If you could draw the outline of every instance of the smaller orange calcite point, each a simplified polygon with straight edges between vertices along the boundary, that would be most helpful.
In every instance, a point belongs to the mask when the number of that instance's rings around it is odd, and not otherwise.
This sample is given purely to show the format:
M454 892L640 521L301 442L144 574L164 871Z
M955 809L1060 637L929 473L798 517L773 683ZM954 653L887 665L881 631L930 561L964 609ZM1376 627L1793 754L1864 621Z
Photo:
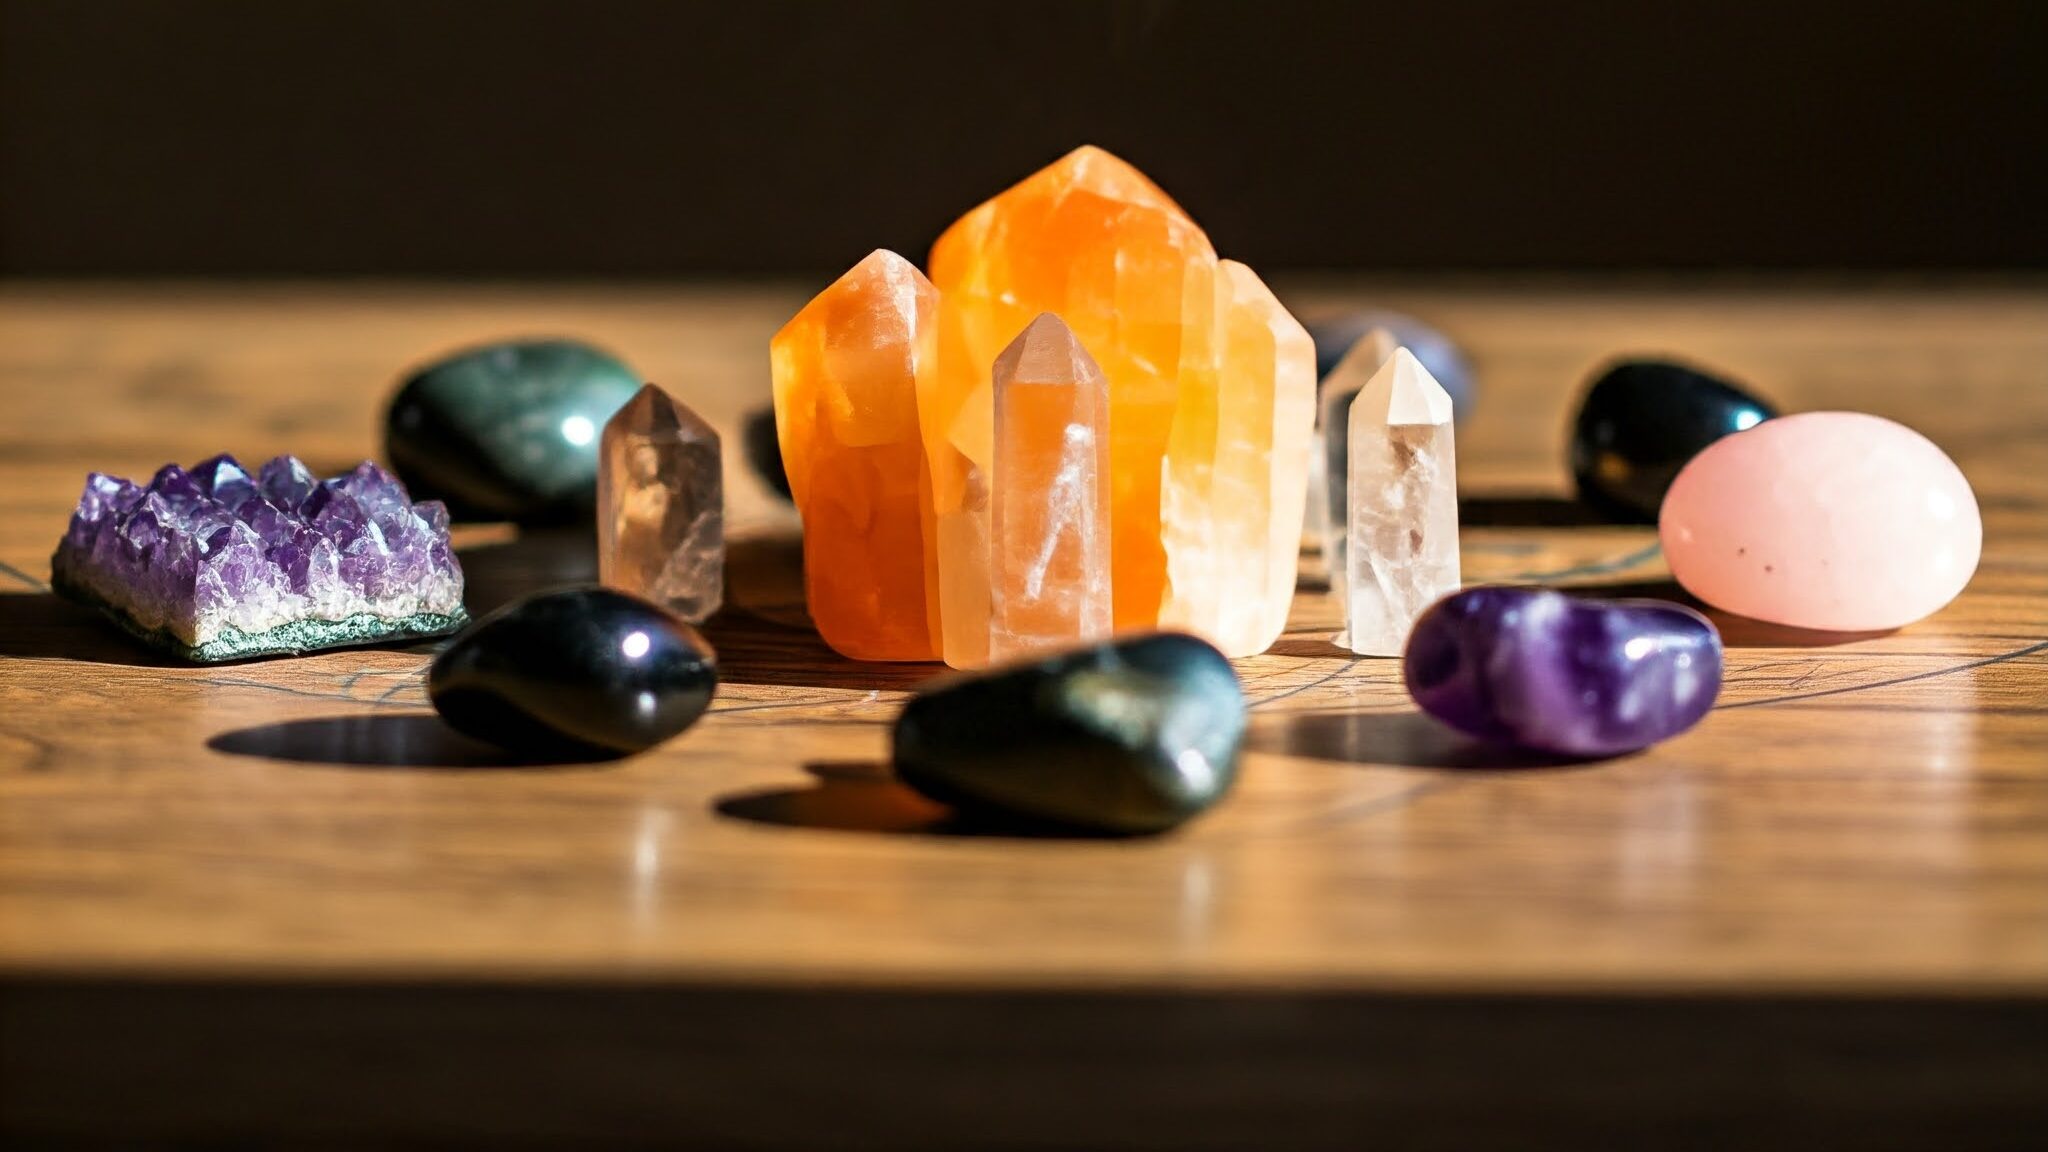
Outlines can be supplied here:
M1233 659L1266 651L1284 630L1294 594L1316 399L1314 351L1310 336L1251 269L1233 260L1219 261L1215 283L1211 361L1183 361L1179 405L1167 454L1162 503L1162 535L1168 563L1169 595L1160 617L1163 626L1196 632Z
M1101 369L1061 318L1048 313L1035 318L995 360L992 374L994 425L988 661L1001 661L1107 636L1112 630L1108 383Z
M599 574L601 584L664 605L691 623L701 623L715 612L722 602L724 553L721 445L715 430L696 413L649 383L608 420L602 432L597 486Z
M938 292L913 265L893 252L878 249L822 292L779 331L771 343L774 401L782 456L804 527L804 566L809 612L830 647L854 660L917 661L938 659L936 589L931 579L929 488L918 414L918 393L936 367Z

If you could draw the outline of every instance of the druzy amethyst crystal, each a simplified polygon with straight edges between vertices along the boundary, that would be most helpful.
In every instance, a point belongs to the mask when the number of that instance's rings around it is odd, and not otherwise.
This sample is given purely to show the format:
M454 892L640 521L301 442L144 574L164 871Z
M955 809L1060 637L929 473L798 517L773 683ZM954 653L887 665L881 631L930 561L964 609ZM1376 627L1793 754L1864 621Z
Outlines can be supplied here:
M449 544L447 510L436 501L411 502L401 484L371 462L333 479L317 480L297 458L277 457L252 476L231 457L222 454L188 470L166 464L145 487L99 473L90 473L73 519L51 562L55 589L97 607L138 638L194 661L211 662L446 634L464 625L463 574Z
M1406 646L1404 669L1408 690L1423 711L1463 733L1488 742L1565 756L1606 756L1636 750L1683 732L1698 722L1712 706L1722 681L1722 643L1714 625L1698 613L1677 604L1650 600L1593 601L1535 588L1474 587L1440 600L1418 620Z

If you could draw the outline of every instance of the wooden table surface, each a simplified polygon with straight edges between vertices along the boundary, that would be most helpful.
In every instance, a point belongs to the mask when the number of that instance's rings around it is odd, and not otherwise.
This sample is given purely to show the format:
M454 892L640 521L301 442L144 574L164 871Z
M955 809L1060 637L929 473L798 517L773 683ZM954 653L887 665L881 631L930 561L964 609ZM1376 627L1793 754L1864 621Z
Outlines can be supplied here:
M1419 1014L1502 997L1587 1003L1920 1005L1930 1035L1980 1009L2037 1022L2048 999L2048 290L2034 287L1866 287L1855 290L1297 285L1290 296L1305 316L1366 296L1430 316L1467 345L1483 379L1477 412L1459 431L1467 580L1539 581L1676 597L1649 530L1587 524L1569 502L1563 438L1579 386L1599 360L1624 351L1683 353L1746 380L1790 410L1856 408L1911 423L1951 453L1975 486L1985 517L1984 561L1965 595L1936 617L1886 636L1803 634L1721 616L1728 670L1719 706L1694 732L1638 755L1573 767L1535 767L1456 740L1413 712L1394 662L1346 659L1328 641L1336 614L1305 584L1285 639L1238 666L1253 706L1242 783L1222 806L1175 835L1136 842L966 836L884 777L890 719L931 667L859 665L831 654L803 624L792 515L741 462L739 424L766 400L768 336L805 298L801 288L50 285L0 287L0 982L16 992L1 1051L59 1103L9 1104L22 1131L70 1134L63 1075L108 1055L83 1041L114 996L150 989L151 1018L183 1021L167 990L495 989L504 996L667 988L720 1003L868 1003L865 995L1101 1005L1262 1003L1379 1004ZM207 668L167 665L47 592L48 559L89 468L135 477L226 449L253 461L287 450L334 471L378 451L382 404L406 366L468 342L531 333L583 336L613 348L727 432L730 606L710 627L724 678L711 715L665 748L618 764L509 767L438 726L422 690L429 649L355 651ZM589 541L482 527L460 536L475 609L594 573ZM2006 1062L2005 1090L2048 1086L2037 1033L2024 1085Z

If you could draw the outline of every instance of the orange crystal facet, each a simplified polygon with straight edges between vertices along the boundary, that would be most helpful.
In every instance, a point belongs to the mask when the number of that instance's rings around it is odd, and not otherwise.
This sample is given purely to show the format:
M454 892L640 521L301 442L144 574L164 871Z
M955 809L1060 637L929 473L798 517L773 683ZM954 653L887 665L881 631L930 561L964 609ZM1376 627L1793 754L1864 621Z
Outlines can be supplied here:
M778 436L793 495L803 520L806 588L811 617L829 646L854 659L890 661L937 659L934 590L929 587L930 505L918 408L919 394L937 367L938 294L917 268L895 253L878 249L815 298L777 333L770 346Z
M1111 554L1109 489L1110 401L1105 376L1062 319L1047 313L1036 319L997 357L992 372L994 431L987 661L1002 661L1107 636L1111 631Z
M1161 623L1201 633L1232 658L1264 652L1284 630L1294 594L1316 399L1314 348L1308 333L1247 266L1224 259L1216 279L1213 376L1183 371L1182 407L1177 414L1167 464L1164 537L1171 587ZM1189 474L1192 492L1181 492L1180 476Z
M1160 533L1161 469L1180 391L1179 378L1193 308L1196 329L1206 332L1217 257L1206 236L1175 203L1135 168L1099 148L1082 147L972 211L941 235L932 252L930 273L943 298L943 332L935 413L943 423L925 431L933 446L935 492L942 539L950 516L960 524L955 535L970 542L986 475L992 423L987 367L1033 316L1049 311L1061 316L1100 365L1109 381L1114 619L1118 629L1156 628L1166 596L1166 559ZM971 562L941 544L941 582L976 584ZM949 663L955 631L948 621ZM1194 354L1208 355L1197 338Z

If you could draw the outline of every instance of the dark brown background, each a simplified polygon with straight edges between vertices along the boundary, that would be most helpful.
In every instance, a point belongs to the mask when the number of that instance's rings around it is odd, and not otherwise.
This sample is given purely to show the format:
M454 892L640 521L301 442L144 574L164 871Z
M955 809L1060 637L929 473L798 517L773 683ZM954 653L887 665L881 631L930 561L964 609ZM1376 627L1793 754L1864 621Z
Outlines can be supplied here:
M664 3L657 0L0 0L0 273L213 274L648 275L838 269L880 244L918 255L961 210L1082 140L1117 150L1153 174L1203 221L1225 251L1268 268L1764 267L2037 269L2048 265L2048 6L2029 2L1667 3Z

